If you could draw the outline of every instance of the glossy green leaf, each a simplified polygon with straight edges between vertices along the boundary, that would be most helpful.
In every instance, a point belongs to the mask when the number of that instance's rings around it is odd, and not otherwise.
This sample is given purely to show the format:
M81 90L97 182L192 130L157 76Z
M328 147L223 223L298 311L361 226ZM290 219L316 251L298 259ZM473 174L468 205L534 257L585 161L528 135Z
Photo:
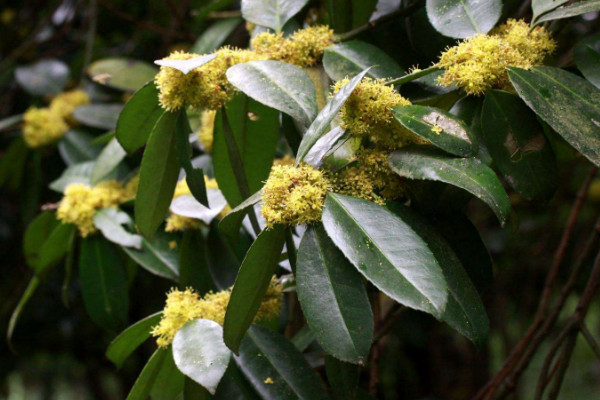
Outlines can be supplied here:
M475 156L478 158L488 166L492 164L492 160L488 150L485 145L483 138L482 140L481 115L483 104L483 98L480 98L472 96L464 96L455 103L449 111L452 114L456 116L464 122L469 127L470 135L475 151Z
M164 362L166 357L169 355L170 351L166 349L158 348L152 355L148 362L146 364L135 382L126 399L127 400L147 400L153 385L156 383L156 379Z
M58 143L58 148L62 158L68 166L70 166L95 159L101 151L100 147L92 145L94 137L88 133L76 130L70 130L65 135Z
M143 155L140 170L140 178L135 203L135 222L142 234L147 237L151 237L163 221L170 205L179 173L179 164L177 160L175 137L175 132L179 113L165 112L155 125Z
M243 220L249 211L250 207L252 207L261 200L262 192L258 191L238 205L238 206L229 212L219 223L219 229L230 238L234 241L237 241L239 235L239 231L242 224Z
M123 105L119 103L113 104L92 104L80 106L73 111L73 117L81 124L95 128L110 130L115 130L117 125L117 121L123 108Z
M101 181L117 168L117 167L126 156L126 152L114 137L104 148L97 157L94 167L91 173L91 183L95 184Z
M417 146L396 151L390 155L389 162L393 171L399 175L411 179L430 180L444 182L462 188L488 204L502 224L507 221L510 211L510 201L500 181L492 170L476 158L456 158L443 153L436 149L425 146Z
M502 0L427 0L426 5L427 15L429 20L436 30L446 36L454 38L465 38L480 33L484 34L490 31L499 19L502 11Z
M195 289L198 293L203 294L216 289L208 268L206 242L201 232L194 229L189 229L184 231L183 238L179 247L180 251L179 266L179 287L184 288L191 287Z
M547 199L551 197L556 189L558 173L554 154L544 135L543 130L534 113L516 96L507 92L492 90L486 93L482 114L482 136L498 170L503 174L507 181L519 194L528 199Z
M530 70L514 68L509 68L509 77L518 94L533 111L567 141L572 146L596 165L600 165L600 90L582 78L557 68L547 67L535 67Z
M140 250L142 243L142 237L139 235L131 233L124 229L123 225L131 225L133 221L132 220L127 213L113 208L106 208L95 212L93 220L95 225L101 232L105 238L112 242L120 245L124 247L130 247Z
M261 189L270 172L275 154L279 127L278 112L251 99L241 93L226 105L227 118L235 139L235 145L239 154L248 185L249 193L244 197L240 191L234 170L234 160L229 153L232 149L228 143L224 129L224 118L219 111L216 116L213 149L213 159L215 175L219 188L227 200L230 206L235 207L252 194Z
M177 247L171 249L170 244L176 238L172 235L158 230L151 240L142 237L141 250L137 250L130 247L122 247L123 250L135 261L145 269L155 275L172 280L177 282L179 278L179 259L180 255Z
M153 80L158 70L150 64L143 61L125 58L108 58L96 61L90 64L86 71L92 80L99 84L120 90L133 92L139 89L148 82Z
M240 355L234 359L254 388L263 399L303 399L320 400L329 398L318 376L299 351L295 348L293 344L279 334L264 327L254 325L251 326L240 347ZM272 383L265 383L266 378L271 378Z
M180 111L176 123L175 137L177 153L177 157L181 166L186 172L185 178L189 189L194 198L203 205L207 207L209 206L207 197L205 179L202 168L195 168L191 161L192 151L189 139L191 131L185 112Z
M167 350L167 353L155 379L150 391L150 398L153 400L176 400L181 399L181 395L184 389L185 376L179 371L174 361L173 352Z
M276 226L270 229L261 232L248 251L242 263L235 282L227 308L224 323L224 340L228 347L237 353L242 339L253 320L261 304L272 277L276 271L285 239L284 226Z
M330 354L341 360L361 364L365 362L368 355L373 336L373 316L370 303L361 276L329 238L321 224L308 227L299 246L296 270L296 290L305 317L319 344Z
M489 322L485 310L475 287L449 244L424 220L408 207L398 205L394 207L394 212L404 221L426 242L428 247L433 253L441 266L449 291L447 307L440 318L445 322L478 345L482 345L487 336L489 328Z
M341 127L337 126L320 138L311 148L304 158L304 162L318 168L328 156L335 152L336 148L336 144L340 143L337 147L341 146L349 139L350 135Z
M40 251L44 243L48 238L56 227L60 225L60 223L56 218L55 213L50 211L44 211L37 216L28 226L23 236L23 254L28 265L33 268L38 263L40 255Z
M337 44L326 48L323 57L323 65L328 76L335 81L341 80L348 76L354 76L369 67L373 66L366 75L372 78L377 79L383 78L384 79L401 76L403 72L399 64L382 50L368 43L360 41L350 41Z
M560 19L568 18L588 13L600 11L600 0L584 0L586 1L581 1L555 9L554 10L544 14L535 21L536 25L543 22Z
M204 31L191 48L189 52L200 54L210 53L218 48L224 43L227 38L236 28L242 22L242 18L226 18L216 22Z
M459 156L466 157L473 155L474 151L469 129L463 121L446 111L436 108L417 105L409 105L403 106L393 107L392 112L397 121L410 131L423 138L449 153ZM435 129L440 129L439 133Z
M360 367L356 365L341 361L331 356L325 356L325 367L328 380L336 399L342 400L355 399L358 388L360 373Z
M82 239L81 243L79 265L80 280L83 299L88 314L95 323L109 330L117 330L123 327L126 323L129 301L127 290L127 278L120 258L114 247L101 236L96 235Z
M231 352L223 341L223 328L217 323L210 320L198 319L189 322L176 333L172 346L174 360L177 367L181 372L205 388L214 395L217 387L226 370L231 357Z
M262 61L252 61L247 63L235 65L227 70L227 78L236 88L255 100L270 107L290 115L306 128L308 128L318 113L314 83L306 73L300 68L284 62L269 60Z
M325 134L330 131L330 125L347 99L361 80L370 70L366 69L352 78L349 82L340 89L319 113L308 129L305 133L299 147L296 159L296 165L300 163L315 143Z
M352 197L331 193L326 197L322 220L328 235L361 274L387 295L398 302L409 307L429 313L439 318L443 314L447 299L447 287L439 264L425 242L403 221L387 209L374 203Z
M16 191L22 183L22 180L29 152L29 148L26 144L22 137L18 137L13 140L4 151L2 157L0 160L0 187L5 185L11 190Z
M130 326L118 335L110 344L106 351L106 356L117 368L121 368L128 357L143 343L150 337L152 328L158 324L162 316L162 311L148 316Z
M116 129L116 138L122 146L128 153L132 153L144 145L147 141L155 125L164 112L159 103L158 98L158 90L153 82L149 82L139 90L135 92L125 105L118 119Z
M62 92L68 82L70 73L69 68L66 64L61 61L54 59L45 59L28 65L15 68L15 78L16 82L32 95L37 96L54 96Z
M68 185L75 183L80 183L88 185L91 185L91 176L95 163L96 162L91 161L81 163L72 165L65 169L60 177L56 180L50 183L49 188L62 194Z
M533 13L533 20L534 20L541 15L558 7L568 2L570 0L531 0L531 6Z
M244 257L252 242L252 238L248 235L241 235L234 241L231 240L221 232L215 223L212 223L207 238L207 257L210 273L218 289L225 289L231 287L234 283L239 269Z
M211 399L210 393L204 388L191 379L186 377L184 384L184 391L183 400L207 400Z
M307 4L309 0L243 0L241 6L242 15L245 20L255 24L270 28L274 30L278 33L282 30L283 26Z
M600 88L600 33L585 40L574 48L574 58L577 66L586 79L596 86L598 88Z

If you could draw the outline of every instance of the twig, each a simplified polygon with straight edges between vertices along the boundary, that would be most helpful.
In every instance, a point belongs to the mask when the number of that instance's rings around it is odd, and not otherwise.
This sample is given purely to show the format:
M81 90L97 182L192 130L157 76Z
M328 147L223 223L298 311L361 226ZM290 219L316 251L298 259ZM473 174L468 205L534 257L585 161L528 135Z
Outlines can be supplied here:
M232 10L228 11L214 11L207 14L207 18L212 19L225 19L230 18L241 17L242 15L240 10Z
M600 347L596 341L587 327L587 325L582 321L579 328L583 336L597 357L600 359Z
M383 337L387 334L393 325L408 309L408 308L401 305L395 302L391 308L382 319L379 329L375 332L373 342L375 343L379 341Z

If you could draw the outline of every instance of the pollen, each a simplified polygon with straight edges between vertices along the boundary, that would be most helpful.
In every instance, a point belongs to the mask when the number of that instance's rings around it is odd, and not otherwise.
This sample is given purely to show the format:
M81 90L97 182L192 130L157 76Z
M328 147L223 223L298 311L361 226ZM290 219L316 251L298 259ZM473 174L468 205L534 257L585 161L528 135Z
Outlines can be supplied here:
M198 138L203 148L206 152L211 153L213 144L214 123L216 114L216 111L212 110L204 110L201 114L201 123L197 133Z
M261 212L266 222L267 227L272 227L276 224L282 224L291 225L304 224L320 220L325 196L329 188L329 182L321 171L314 169L309 165L302 165L297 167L286 165L276 165L272 167L270 175L262 190L262 205Z
M443 128L436 124L435 124L431 127L431 131L434 133L439 135L440 134L443 132Z
M270 377L267 377L264 381L265 384L274 384L274 380Z
M69 127L62 117L48 108L40 108L30 107L24 114L23 137L28 147L35 148L47 145L55 142L64 136L64 134L68 131Z
M73 117L73 113L76 108L82 105L90 104L90 99L86 92L79 90L73 90L71 91L62 93L56 96L51 102L49 106L50 110L61 117L70 125L76 125L76 121Z
M157 338L157 346L166 347L171 344L176 333L188 322L195 319L209 319L223 325L227 307L231 294L231 289L215 292L209 292L202 299L193 289L189 288L183 291L173 289L167 294L167 298L160 323L152 329L151 334ZM268 320L278 316L282 307L282 285L272 279L261 305L253 321Z
M333 31L327 26L316 26L299 30L292 34L289 38L285 38L281 33L277 34L266 32L260 34L251 40L251 46L257 54L265 57L268 59L281 61L293 64L302 67L309 67L314 65L321 60L325 49L333 44Z

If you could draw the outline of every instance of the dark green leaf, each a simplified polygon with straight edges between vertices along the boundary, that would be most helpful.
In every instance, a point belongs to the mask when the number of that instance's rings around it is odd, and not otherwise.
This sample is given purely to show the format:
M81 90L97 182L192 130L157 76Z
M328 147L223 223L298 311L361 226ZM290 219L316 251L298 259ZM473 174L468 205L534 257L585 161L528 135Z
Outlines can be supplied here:
M150 398L153 400L180 400L184 387L185 376L180 372L175 364L172 351L167 351L165 358L155 379L150 392Z
M211 396L209 392L204 388L189 378L185 378L184 387L184 393L183 400L210 400Z
M320 138L311 148L304 158L304 162L312 165L315 167L319 167L322 163L332 151L337 142L346 142L343 138L346 133L344 129L339 126L337 126ZM347 134L345 138L350 137Z
M135 203L135 222L141 232L147 237L151 237L163 221L170 205L179 173L179 164L177 160L175 137L175 132L179 113L165 112L155 125L143 155L140 170L140 178Z
M588 13L600 11L600 0L584 0L586 1L581 1L568 5L558 8L545 14L540 17L535 21L535 25L543 22L548 21L567 18L576 16Z
M467 157L473 155L474 152L473 145L468 127L459 119L448 112L436 108L417 105L408 105L404 106L393 107L392 112L397 121L412 132L425 139L449 153L459 156ZM437 133L435 129L441 129Z
M170 208L172 213L186 217L202 220L205 224L209 225L213 219L217 217L223 210L227 206L227 202L220 191L217 189L208 189L208 199L210 207L206 207L200 203L191 195L183 195L179 196L172 201Z
M264 399L303 399L320 400L329 398L318 376L301 354L289 341L279 334L261 326L251 326L240 347L240 355L234 359L258 393ZM266 378L271 378L272 383L265 383Z
M114 104L92 104L80 106L74 110L73 116L77 121L83 124L94 128L111 130L115 130L119 116L123 108L123 104L116 103Z
M101 181L112 172L113 172L125 157L126 153L117 140L118 139L113 138L98 155L91 174L91 183L95 184Z
M325 356L325 367L328 380L334 394L337 399L342 400L348 400L355 399L359 381L360 372L360 368L359 366L344 362L330 356Z
M142 237L136 234L133 234L124 229L123 225L131 225L132 221L128 214L114 208L106 208L95 212L93 220L95 226L101 231L105 238L124 247L130 247L140 250L142 243Z
M502 11L502 0L427 0L426 5L427 15L431 23L435 29L444 35L455 38L465 38L480 33L484 34L490 31L499 19Z
M227 309L224 322L224 340L228 347L237 353L242 339L253 320L261 304L272 277L276 270L285 239L284 226L276 226L268 230L261 232L248 251L242 263L235 282Z
M56 218L55 213L50 211L44 211L35 218L28 226L23 237L23 254L28 265L33 268L39 262L40 252L44 242L47 240L55 228L61 224Z
M471 193L488 204L503 225L506 221L510 212L510 201L502 185L492 170L476 158L455 158L428 146L419 146L396 151L390 156L389 161L392 170L399 175L411 179L431 180L444 182L461 188Z
M370 19L374 11L378 9L378 0L351 0L352 12L352 28L356 28L370 21Z
M484 99L472 96L464 96L455 103L449 111L449 112L462 120L469 128L471 135L470 137L473 143L473 146L476 152L476 157L478 158L488 166L492 164L492 160L488 150L485 146L484 140L482 138L481 117L481 113L483 106L483 100Z
M125 105L118 119L116 129L116 138L127 152L131 153L135 151L146 143L156 123L165 111L161 107L158 100L158 90L153 82L149 82L134 94Z
M308 0L243 0L241 7L242 15L244 19L252 23L273 29L278 33L282 30L283 26L307 4Z
M147 317L135 323L119 334L110 344L106 351L106 356L110 361L114 363L117 368L121 368L126 359L144 342L149 338L153 327L159 323L162 316L162 312L158 312Z
M600 33L594 36L585 40L580 44L574 48L574 58L577 66L584 76L584 77L598 88L600 88Z
M55 59L45 59L32 64L15 68L15 80L30 94L36 96L54 96L62 92L68 82L70 73L69 68L66 64Z
M203 294L216 289L209 271L206 255L206 241L199 230L189 229L184 232L180 247L179 272L179 286L182 288L192 287L198 291L198 293Z
M33 276L29 282L26 288L17 305L13 311L9 320L8 325L7 332L6 336L8 345L12 348L12 338L18 319L24 308L27 303L33 295L38 287L41 279L37 276Z
M223 328L217 323L210 320L198 319L189 322L176 333L173 342L173 356L177 367L182 373L201 385L214 395L217 387L226 370L231 357L231 352L223 341Z
M123 250L135 261L145 269L154 274L177 282L179 278L179 251L176 247L172 249L169 244L176 239L175 237L162 231L157 231L150 241L142 236L142 243L141 250L136 250L129 247L122 247Z
M384 79L401 76L403 73L402 69L397 62L383 51L373 45L360 41L351 41L334 45L327 48L324 53L323 60L323 65L329 77L336 81L341 80L348 76L354 76L369 67L374 66L366 75L374 79L384 78Z
M327 235L321 224L309 226L299 246L296 273L296 289L303 313L317 340L323 349L340 360L361 364L365 362L369 352L374 328L371 307L361 276L348 261Z
M135 91L139 89L149 81L153 80L157 72L156 68L150 64L137 60L125 58L108 58L96 61L89 65L86 72L92 80L100 84L124 91Z
M549 199L557 188L557 169L555 157L551 147L544 136L543 129L533 112L515 95L501 91L491 90L486 93L482 114L482 136L498 170L504 175L507 181L519 194L528 199Z
M302 162L305 156L316 142L320 138L330 130L330 125L347 99L361 80L370 70L366 69L352 78L349 82L340 89L318 114L316 118L305 133L299 147L298 153L296 159L296 164Z
M52 231L46 240L37 244L41 245L37 260L33 266L36 274L41 275L47 270L55 265L63 259L71 248L76 232L75 226L68 224L58 224Z
M79 263L80 280L83 298L86 309L91 319L97 324L109 330L116 330L125 325L128 309L127 277L124 270L121 259L112 245L100 236L96 235L82 239Z
M186 173L186 182L194 198L207 208L209 205L206 190L205 180L203 170L194 167L191 160L192 152L189 140L190 133L189 122L184 111L180 111L177 118L175 136L177 155L179 163Z
M91 161L81 163L72 165L65 169L60 177L56 180L50 183L49 188L62 194L68 185L75 183L80 183L88 185L91 185L91 176L95 163L96 162Z
M70 166L84 162L93 160L97 157L101 150L101 148L97 146L93 146L91 142L95 138L91 135L85 132L74 130L70 130L65 135L58 143L58 148L62 158L68 166Z
M284 62L269 60L263 61L254 61L236 65L228 69L227 78L235 87L250 97L259 102L289 115L298 121L303 127L308 128L318 113L314 83L306 73L300 68Z
M535 67L530 70L514 68L509 68L509 77L518 94L532 110L566 140L571 145L596 165L600 165L600 90L582 78L557 68L547 67Z
M234 283L243 258L251 244L252 240L248 235L243 235L234 242L232 241L222 233L215 223L212 223L207 238L207 257L211 274L216 285L220 289L225 289L231 287Z
M158 348L153 354L141 372L125 400L147 400L153 385L156 383L156 379L164 362L166 357L170 354L170 350Z
M315 334L311 330L308 325L304 325L300 330L296 332L290 340L299 351L302 352L308 348L315 340Z
M239 231L242 224L243 220L249 211L249 208L252 207L261 200L262 192L258 191L238 205L238 206L228 213L219 223L219 229L230 238L236 242L239 236Z
M432 314L439 318L445 309L447 298L447 288L442 271L438 262L423 240L403 221L387 209L381 206L361 199L330 193L326 199L322 220L328 235L360 273L391 298L406 306Z
M0 188L5 184L12 190L16 190L22 183L22 179L26 162L28 157L29 149L22 137L16 137L5 150L0 161Z
M189 52L200 54L204 54L212 52L221 46L227 38L243 20L240 18L226 18L216 22L203 32L191 48Z
M563 4L568 2L570 0L532 0L531 6L533 13L533 21L542 14L552 10Z

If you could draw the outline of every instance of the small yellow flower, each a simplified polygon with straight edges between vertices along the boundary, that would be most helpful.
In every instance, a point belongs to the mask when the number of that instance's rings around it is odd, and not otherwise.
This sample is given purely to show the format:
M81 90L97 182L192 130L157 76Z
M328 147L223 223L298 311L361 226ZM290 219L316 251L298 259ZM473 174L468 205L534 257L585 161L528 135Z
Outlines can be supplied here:
M265 384L274 384L274 380L270 377L267 377L264 381Z
M267 227L272 227L276 224L296 225L317 221L321 218L323 204L325 196L329 187L329 182L321 171L314 169L309 165L301 165L297 167L286 165L276 165L271 168L271 173L262 190L262 205L261 212L266 221Z
M443 128L436 124L435 124L431 127L431 131L434 133L438 134L438 135L442 133L443 132Z
M231 289L220 291L215 293L209 292L202 298L192 289L188 288L184 291L173 289L168 293L166 303L160 323L154 327L151 333L157 340L157 346L166 347L171 344L176 333L188 322L194 319L209 319L223 325L226 310L231 294ZM266 320L274 318L280 313L282 305L282 285L272 279L261 305L255 317L254 321Z
M64 120L61 116L53 112L48 108L40 108L30 107L24 114L23 137L28 147L35 148L47 145L53 143L62 138L69 128L68 124Z
M79 90L72 90L74 91L65 92L58 95L52 100L49 106L50 110L60 116L71 125L77 125L72 115L75 109L80 106L90 103L90 99L86 92Z
M137 192L139 184L139 181L140 177L138 172L137 174L130 179L125 185L123 191L123 201L125 201L135 199Z
M214 123L216 115L216 111L212 110L203 110L201 114L201 123L197 133L198 138L203 147L206 152L212 152L213 140Z

